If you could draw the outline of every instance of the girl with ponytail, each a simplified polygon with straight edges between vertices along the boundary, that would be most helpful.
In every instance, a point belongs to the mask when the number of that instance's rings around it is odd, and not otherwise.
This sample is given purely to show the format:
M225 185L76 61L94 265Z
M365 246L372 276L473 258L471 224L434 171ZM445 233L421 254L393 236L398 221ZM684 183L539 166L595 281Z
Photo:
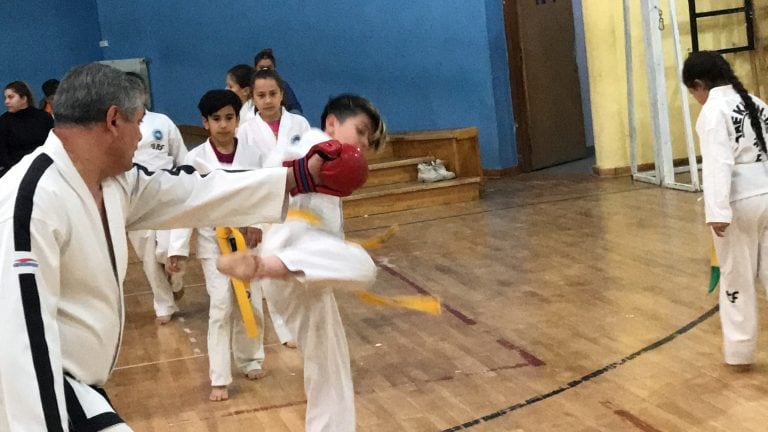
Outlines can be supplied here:
M749 368L755 361L758 326L755 281L759 276L764 287L768 288L768 155L765 138L768 131L768 106L760 99L749 94L733 71L730 65L718 52L702 51L689 54L683 68L683 81L691 94L702 106L696 125L703 163L703 181L706 222L712 229L715 248L721 265L720 294L720 312L723 335L725 362L740 369Z

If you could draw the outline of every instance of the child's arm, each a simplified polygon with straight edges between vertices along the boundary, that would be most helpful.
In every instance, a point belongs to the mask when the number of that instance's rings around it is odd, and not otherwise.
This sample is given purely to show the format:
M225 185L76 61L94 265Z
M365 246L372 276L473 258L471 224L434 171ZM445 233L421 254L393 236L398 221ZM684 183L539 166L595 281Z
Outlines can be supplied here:
M180 272L181 268L189 255L190 241L192 235L193 229L183 228L170 230L170 233L167 262L165 267L167 272L170 274Z

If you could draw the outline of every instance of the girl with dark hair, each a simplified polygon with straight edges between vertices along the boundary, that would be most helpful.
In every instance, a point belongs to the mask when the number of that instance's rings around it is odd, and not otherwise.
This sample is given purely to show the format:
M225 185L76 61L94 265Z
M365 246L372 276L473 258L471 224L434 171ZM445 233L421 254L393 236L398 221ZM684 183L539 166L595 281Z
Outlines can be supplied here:
M7 112L0 116L0 176L14 165L26 155L45 142L49 132L53 127L53 118L47 113L34 106L34 98L28 85L22 81L13 81L4 88L4 100Z
M240 125L244 124L255 117L256 109L252 100L252 93L251 82L255 69L249 65L243 64L238 64L230 69L227 73L226 80L226 89L233 91L240 99L242 105L239 112L239 121Z
M301 105L291 87L284 79L282 85L284 94L283 103L287 111L299 115L303 115L303 111ZM265 48L255 55L254 60L254 66L257 71L265 69L276 70L276 60L271 48Z
M238 141L256 150L262 155L262 162L277 148L283 148L295 145L304 133L310 129L309 123L303 116L289 112L284 106L284 97L283 82L277 72L273 69L261 69L253 73L251 84L253 103L257 111L255 118L249 122L240 126L237 133ZM267 298L268 309L276 332L281 343L286 346L295 348L296 344L295 339L287 329L281 316L275 312L270 303L271 299ZM259 228L266 230L266 225Z
M703 181L706 222L712 229L715 248L721 265L720 294L719 301L724 344L725 363L747 370L755 361L758 327L755 279L759 276L764 287L768 287L768 171L766 147L766 134L768 126L768 106L761 100L749 94L734 73L730 65L719 53L703 51L691 53L685 62L683 70L683 81L693 96L703 106L696 124L703 162Z

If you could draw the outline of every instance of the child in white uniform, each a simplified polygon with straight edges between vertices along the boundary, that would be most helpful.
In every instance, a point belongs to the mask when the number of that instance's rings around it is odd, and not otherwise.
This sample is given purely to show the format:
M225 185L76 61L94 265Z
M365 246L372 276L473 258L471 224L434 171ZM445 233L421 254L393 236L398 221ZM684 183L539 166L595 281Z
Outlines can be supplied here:
M703 180L706 222L712 229L715 248L720 262L721 271L719 304L724 342L725 363L747 369L755 362L758 325L755 279L759 276L764 287L768 287L768 171L766 147L766 126L768 122L768 108L764 102L754 96L749 95L725 59L719 53L703 51L690 54L684 65L683 81L697 101L703 105L696 124L703 161Z
M250 84L253 102L257 110L254 120L248 123L242 123L237 134L239 140L250 142L269 143L272 147L287 146L296 143L301 137L303 133L310 129L309 123L303 116L289 112L283 107L284 95L283 83L277 72L271 69L262 69L253 73Z
M255 339L248 338L236 307L234 293L228 277L216 271L215 260L220 254L214 228L200 228L197 234L197 256L203 268L207 291L210 297L208 339L209 370L212 388L210 399L214 401L228 400L227 386L232 382L230 355L231 348L238 368L250 379L263 378L262 363L264 359L263 332ZM210 133L210 138L204 143L190 151L185 161L187 165L210 168L241 169L263 166L262 151L255 151L252 146L235 138L241 100L230 90L211 90L202 97L198 106L200 110L204 126ZM171 272L178 270L178 263L184 261L189 253L189 241L192 233L190 229L172 230L169 251L169 268ZM254 283L251 287L252 306L259 328L263 328L262 295L260 286ZM248 234L249 243L254 243L252 234Z
M286 148L297 143L303 134L310 129L309 123L303 116L288 112L283 105L284 99L284 92L283 83L277 72L271 69L264 69L254 72L250 84L252 91L252 99L257 111L255 118L238 129L237 135L239 141L251 144L270 153L277 148ZM267 296L266 300L271 319L279 340L281 344L292 348L296 348L296 341L286 327L282 318L271 305L271 301ZM270 227L262 224L259 228L265 231Z
M230 90L236 93L241 100L242 106L239 113L240 119L239 124L243 125L256 117L256 110L252 98L252 91L251 84L252 76L255 71L254 67L244 64L238 64L230 69L227 73L226 80L226 89Z
M333 293L334 288L359 290L369 287L375 280L376 268L368 253L358 245L344 241L341 198L313 193L291 197L286 223L274 225L264 233L261 256L237 254L219 258L219 267L221 271L242 279L263 278L265 294L285 321L290 332L296 336L304 359L305 390L307 399L306 430L313 432L347 432L355 430L355 410L353 385L347 341ZM366 99L353 95L343 95L329 100L321 117L324 131L312 130L304 134L299 142L288 148L282 148L267 161L268 166L279 165L280 161L293 159L293 155L305 153L312 145L332 139L364 149L369 148L377 149L384 138L384 125L378 112Z
M156 322L161 325L169 322L173 314L178 311L174 296L180 297L183 284L181 279L183 272L178 272L170 281L164 266L166 261L170 231L141 230L128 232L128 236L138 256L142 261L143 268L153 293ZM152 172L164 169L170 169L182 164L187 152L180 132L172 120L165 115L146 110L140 126L142 137L134 154L133 162ZM145 91L145 106L147 105L148 89L145 80L138 74L129 72L128 75L140 81Z

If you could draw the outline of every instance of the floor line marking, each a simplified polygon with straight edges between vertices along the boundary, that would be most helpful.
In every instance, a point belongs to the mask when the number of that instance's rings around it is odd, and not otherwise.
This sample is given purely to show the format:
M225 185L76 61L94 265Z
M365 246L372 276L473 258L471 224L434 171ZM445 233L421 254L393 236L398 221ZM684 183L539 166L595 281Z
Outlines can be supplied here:
M537 395L526 400L456 426L444 430L441 432L452 432L466 430L472 427L485 423L541 401L545 400L587 382L636 358L641 355L656 349L668 343L691 330L718 312L720 306L716 305L697 318L665 337L619 360L581 377L547 393Z
M432 296L430 292L425 289L399 272L390 265L380 261L376 262L376 264L385 271L403 282L407 285L411 287L420 294ZM467 325L471 326L476 324L475 320L467 316L461 312L442 301L442 308Z

